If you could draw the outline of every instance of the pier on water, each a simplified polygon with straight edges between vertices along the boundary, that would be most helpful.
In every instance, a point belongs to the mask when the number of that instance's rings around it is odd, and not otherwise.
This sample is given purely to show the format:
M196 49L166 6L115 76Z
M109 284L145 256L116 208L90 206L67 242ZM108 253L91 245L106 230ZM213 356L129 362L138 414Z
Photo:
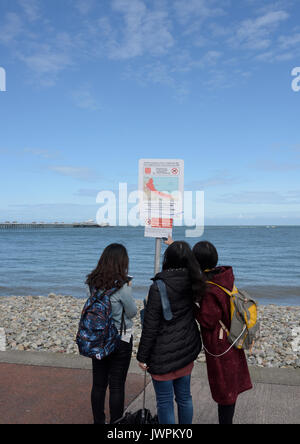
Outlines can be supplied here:
M0 223L0 230L3 229L26 229L59 228L103 228L105 225L100 226L96 224L74 223L75 224L53 223L48 223L50 224L44 223Z
M71 224L42 224L38 223L34 224L19 223L15 224L11 223L0 223L0 229L28 229L51 228L55 227L56 228L68 227L72 227L75 225Z

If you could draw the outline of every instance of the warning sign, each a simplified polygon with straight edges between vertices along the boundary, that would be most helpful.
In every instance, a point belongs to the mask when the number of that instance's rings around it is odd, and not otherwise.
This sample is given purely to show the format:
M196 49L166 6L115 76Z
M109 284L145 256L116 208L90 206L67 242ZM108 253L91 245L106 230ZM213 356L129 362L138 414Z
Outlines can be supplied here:
M143 198L141 204L141 214L145 223L145 237L167 237L172 234L173 222L177 214L182 213L183 204L184 182L184 161L176 159L141 159L139 163L139 189L142 193Z

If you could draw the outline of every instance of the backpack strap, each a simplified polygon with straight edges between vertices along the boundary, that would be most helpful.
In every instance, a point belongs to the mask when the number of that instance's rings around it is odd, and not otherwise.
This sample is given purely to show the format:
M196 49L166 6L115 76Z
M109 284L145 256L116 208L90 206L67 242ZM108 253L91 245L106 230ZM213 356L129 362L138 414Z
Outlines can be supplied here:
M170 304L167 293L166 285L164 281L162 280L156 280L156 283L160 294L163 312L163 313L165 320L169 321L172 320L173 316L171 309Z
M121 325L120 330L120 335L121 337L124 330L124 335L126 335L126 330L125 315L125 311L123 306L122 311Z
M224 287L221 286L211 281L207 281L207 283L214 285L218 287L224 291L230 298L230 312L231 322L233 317L233 316L235 309L234 310L235 295L237 295L239 293L237 288L234 284L234 286L232 291L230 291Z
M104 295L106 295L110 297L120 289L116 288L112 288L108 290L100 290L93 288L89 287L90 295L90 297L93 297L99 300L101 300L102 299Z
M236 286L234 285L233 289L234 290L230 291L224 287L220 286L220 285L215 283L211 281L206 281L206 283L214 285L220 288L221 289L231 297L235 295L236 294L238 294L238 290Z
M218 287L224 291L224 292L230 296L231 304L231 321L232 319L232 307L234 303L233 300L235 295L239 293L237 288L234 284L233 290L231 291L211 281L207 281L207 283L214 285ZM247 325L245 324L241 333L240 334L230 346L227 350L222 353L218 355L213 354L209 352L205 346L204 347L203 339L202 339L203 347L208 354L213 357L217 358L221 357L227 353L239 340L243 335L247 328ZM223 323L219 320L219 324L220 323L222 328L224 329L224 326L227 334L229 333L227 329ZM202 334L201 337L202 338Z
M109 298L119 290L118 288L113 288L108 290L100 291L95 289L89 288L90 290L91 298L93 297L96 299L101 300L105 294L109 297ZM122 311L120 334L121 337L123 333L126 334L125 312L124 307L123 306ZM91 301L91 303L87 308L87 309L91 307L93 304Z

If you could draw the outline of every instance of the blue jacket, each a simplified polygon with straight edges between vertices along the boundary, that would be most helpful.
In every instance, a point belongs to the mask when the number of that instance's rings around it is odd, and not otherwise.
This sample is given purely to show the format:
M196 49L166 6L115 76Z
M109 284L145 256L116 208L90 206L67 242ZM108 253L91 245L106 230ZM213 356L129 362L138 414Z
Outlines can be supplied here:
M126 329L132 328L133 324L132 319L136 316L137 312L137 308L134 299L132 295L132 287L125 284L123 287L111 296L112 316L116 327L120 332L121 324L123 307L125 311L125 316L124 317Z

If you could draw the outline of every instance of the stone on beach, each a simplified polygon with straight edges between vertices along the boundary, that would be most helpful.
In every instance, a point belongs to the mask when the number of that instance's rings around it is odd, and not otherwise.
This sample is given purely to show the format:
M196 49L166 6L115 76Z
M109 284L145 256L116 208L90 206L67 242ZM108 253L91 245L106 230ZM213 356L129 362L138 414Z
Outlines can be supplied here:
M56 353L79 354L75 339L82 309L85 301L68 296L63 296L50 293L48 297L38 296L16 297L0 297L0 330L4 329L6 336L6 350L25 350L43 351ZM259 320L261 325L260 338L255 344L252 355L247 351L249 364L264 367L300 367L300 348L295 347L297 336L300 332L300 306L294 306L290 307L282 306L271 305L259 306ZM135 334L134 338L133 357L136 357L141 332L140 311L143 307L143 301L137 299L138 313L134 321ZM205 355L202 351L198 358L198 362L205 362Z

